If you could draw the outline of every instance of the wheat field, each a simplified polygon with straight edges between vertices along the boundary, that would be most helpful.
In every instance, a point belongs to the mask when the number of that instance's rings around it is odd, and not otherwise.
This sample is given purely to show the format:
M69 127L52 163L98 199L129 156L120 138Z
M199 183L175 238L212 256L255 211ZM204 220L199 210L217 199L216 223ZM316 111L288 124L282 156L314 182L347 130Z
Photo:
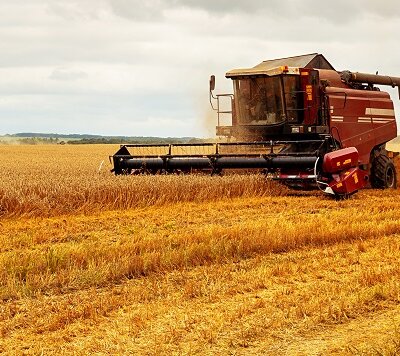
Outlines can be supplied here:
M107 157L119 148L111 145L0 146L0 352L7 354L37 354L244 355L252 354L289 355L394 355L400 353L400 195L398 191L364 190L345 201L335 201L319 192L295 192L277 184L268 182L260 175L231 175L223 177L193 176L134 176L116 177L111 174Z

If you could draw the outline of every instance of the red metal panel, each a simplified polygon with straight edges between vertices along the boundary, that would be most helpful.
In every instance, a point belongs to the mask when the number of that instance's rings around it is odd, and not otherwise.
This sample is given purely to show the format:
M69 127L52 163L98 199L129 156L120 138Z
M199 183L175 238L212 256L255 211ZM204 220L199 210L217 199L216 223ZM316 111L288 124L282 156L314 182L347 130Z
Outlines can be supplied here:
M339 175L335 175L334 180L330 184L330 186L335 193L340 194L350 194L356 192L356 191L365 187L368 181L368 176L366 172L358 168L351 168L348 170L343 172Z
M330 126L332 134L337 140L341 142L343 147L349 147L354 146L358 149L361 164L369 164L371 150L377 145L387 142L397 135L396 123L393 116L389 115L394 106L388 94L380 91L360 90L338 87L327 87L326 92L329 99L330 113ZM373 115L382 111L385 115Z
M390 99L386 98L370 98L370 106L367 111L366 116L370 117L374 131L375 135L375 145L379 145L392 139L397 136L397 129L396 122L394 114L394 108L393 103Z
M335 151L325 154L323 161L323 171L328 173L332 173L339 172L345 170L349 168L358 166L359 156L357 149L354 147L350 147Z

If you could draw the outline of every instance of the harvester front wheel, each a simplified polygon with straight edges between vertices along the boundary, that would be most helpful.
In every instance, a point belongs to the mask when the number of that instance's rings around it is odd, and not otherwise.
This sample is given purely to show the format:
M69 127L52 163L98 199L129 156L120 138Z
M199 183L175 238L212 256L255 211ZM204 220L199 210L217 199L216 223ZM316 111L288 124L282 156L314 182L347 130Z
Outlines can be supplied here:
M371 170L371 183L372 187L376 188L387 189L387 188L392 189L397 189L397 180L395 167L391 159L384 154L380 154L373 160Z

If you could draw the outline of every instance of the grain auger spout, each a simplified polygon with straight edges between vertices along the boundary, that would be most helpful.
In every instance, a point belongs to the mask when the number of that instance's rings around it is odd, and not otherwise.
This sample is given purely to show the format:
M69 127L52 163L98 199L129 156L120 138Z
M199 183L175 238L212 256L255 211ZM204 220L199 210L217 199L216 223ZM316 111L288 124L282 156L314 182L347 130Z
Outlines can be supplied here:
M236 69L226 72L226 77L233 81L233 93L215 94L215 75L210 78L210 102L217 115L216 136L225 136L229 142L196 144L158 145L123 145L112 158L115 174L156 173L189 173L197 171L207 171L214 175L230 169L258 170L264 172L268 178L276 179L293 188L319 188L325 192L339 197L349 195L366 186L377 188L396 188L396 172L392 159L396 153L386 151L386 143L398 136L393 103L388 93L379 90L375 85L400 86L400 78L396 77L335 70L322 54L305 55L264 61L252 68Z

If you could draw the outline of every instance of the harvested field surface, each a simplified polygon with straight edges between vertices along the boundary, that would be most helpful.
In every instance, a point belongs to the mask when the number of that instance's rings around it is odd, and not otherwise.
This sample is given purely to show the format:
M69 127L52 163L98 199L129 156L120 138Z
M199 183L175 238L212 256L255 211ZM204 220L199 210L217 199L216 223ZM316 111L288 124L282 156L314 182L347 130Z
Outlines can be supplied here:
M217 177L195 176L144 176L114 177L109 172L108 155L117 150L116 145L67 146L0 146L0 299L0 352L7 354L119 354L280 355L394 355L400 352L400 191L365 190L344 201L335 201L319 192L294 192L275 184L267 183L258 175Z

